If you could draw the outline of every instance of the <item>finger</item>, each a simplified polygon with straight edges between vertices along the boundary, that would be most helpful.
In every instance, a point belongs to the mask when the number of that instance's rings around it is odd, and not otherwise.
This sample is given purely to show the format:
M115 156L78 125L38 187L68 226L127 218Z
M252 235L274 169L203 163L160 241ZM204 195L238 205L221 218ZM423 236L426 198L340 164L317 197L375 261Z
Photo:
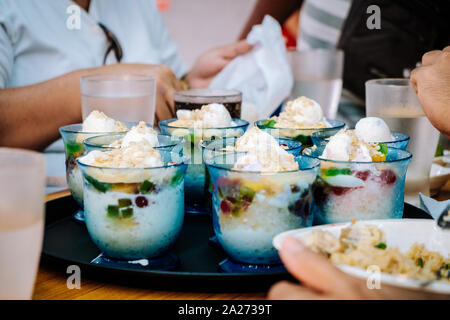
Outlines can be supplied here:
M323 295L315 292L310 289L297 284L294 284L286 281L282 281L277 283L271 287L267 295L267 299L274 300L312 300L323 299Z
M156 108L156 114L155 112L156 117L160 120L168 119L172 117L171 107L166 103L166 100L164 96L159 94L156 100L157 101Z
M241 40L241 41L227 45L223 47L220 49L222 53L221 56L226 59L230 60L236 57L237 56L244 54L250 51L253 47L253 46L249 44L246 40Z
M426 66L434 64L438 58L439 58L442 53L442 51L438 50L432 50L434 51L430 51L424 54L422 58L422 66Z
M165 91L165 93L164 97L167 105L168 105L170 113L171 113L171 117L175 116L175 107L174 98L173 98L175 90L171 88L167 88Z
M311 251L305 247L301 241L293 237L288 237L282 242L282 246L280 252L280 256L285 266L292 275L304 284L314 290L331 294L350 290L355 283L354 279L342 272L333 265L324 257Z
M419 95L420 88L422 84L428 76L427 74L428 74L433 67L432 66L429 66L425 67L420 67L413 70L412 71L410 77L410 81L417 95L418 93Z
M443 51L446 52L450 52L450 46L448 46L444 48Z
M154 126L155 128L159 126L160 118L159 120L157 113L156 115L156 111L155 113Z
M417 83L420 71L421 68L416 68L411 72L410 77L410 81L412 86L416 93L417 95L418 91Z

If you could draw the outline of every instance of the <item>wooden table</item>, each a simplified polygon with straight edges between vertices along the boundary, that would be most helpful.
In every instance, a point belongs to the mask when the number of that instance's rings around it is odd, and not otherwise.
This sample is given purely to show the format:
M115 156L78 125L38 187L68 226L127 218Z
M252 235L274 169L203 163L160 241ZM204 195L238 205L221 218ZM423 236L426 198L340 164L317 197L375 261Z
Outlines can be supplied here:
M211 299L240 300L265 299L266 292L256 293L221 293L217 294L213 293L194 293L184 292L156 291L148 289L128 287L119 285L101 282L81 276L81 289L68 289L66 283L68 275L64 267L51 265L41 262L36 281L33 299L51 300L58 299L118 299L122 300L129 299L180 300L198 300ZM64 196L69 195L69 190L47 195L46 200L50 201Z
M122 300L129 299L179 300L200 300L209 299L240 300L265 299L266 292L254 293L197 293L162 291L156 291L148 289L136 288L101 282L81 276L81 289L68 289L66 284L67 276L65 268L41 263L36 280L35 289L33 298L46 300L57 299L118 299ZM68 190L48 195L47 194L46 201L50 201L70 194ZM450 198L448 188L432 196L438 200L445 200Z

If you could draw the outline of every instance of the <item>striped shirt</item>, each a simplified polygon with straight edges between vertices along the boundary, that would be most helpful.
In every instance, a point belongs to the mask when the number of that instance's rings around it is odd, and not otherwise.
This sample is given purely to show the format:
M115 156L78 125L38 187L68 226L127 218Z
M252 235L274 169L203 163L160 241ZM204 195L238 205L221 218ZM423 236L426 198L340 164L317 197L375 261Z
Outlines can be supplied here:
M318 48L331 49L335 49L340 37L342 28L349 12L351 6L352 0L305 0L300 14L299 27L299 33L297 45L298 50L305 50Z

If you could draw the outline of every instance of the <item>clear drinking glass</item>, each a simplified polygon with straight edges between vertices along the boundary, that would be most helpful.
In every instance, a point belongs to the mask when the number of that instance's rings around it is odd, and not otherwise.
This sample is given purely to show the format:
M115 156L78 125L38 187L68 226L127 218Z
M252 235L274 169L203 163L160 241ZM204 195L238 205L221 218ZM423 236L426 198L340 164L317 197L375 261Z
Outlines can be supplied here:
M0 148L0 281L0 300L7 299L31 299L36 275L38 268L42 245L44 222L45 180L45 159L43 155L36 152L6 148Z
M319 161L299 155L295 158L299 165L300 170L268 173L233 170L233 165L243 153L234 153L234 162L223 163L222 155L206 160L207 165L213 185L213 227L219 243L230 258L220 265L225 271L232 270L236 271L251 270L258 271L258 267L248 268L240 264L263 265L271 265L281 263L278 254L271 241L275 235L287 230L311 226L313 219L310 208L311 196L311 185L315 181L319 165Z
M152 124L154 123L156 88L156 79L150 76L127 74L110 74L108 75L92 75L81 78L80 83L82 106L82 114L83 120L94 110L102 111L107 115L115 120L132 122L143 121Z
M291 93L290 100L294 99L300 96L305 96L318 102L322 108L326 118L331 119L335 119L342 90L342 82L344 59L344 52L339 50L313 49L304 51L290 50L287 54L291 67L294 79L294 85Z
M223 104L229 112L232 118L241 118L242 93L236 90L220 89L192 89L190 90L175 92L174 97L175 107L175 111L182 109L186 109L190 110L195 109L200 109L204 105L215 103Z
M417 96L408 79L381 79L377 80L371 80L366 82L366 115L382 118L387 124L391 130L401 132L410 136L410 140L407 150L411 152L414 156L409 166L406 178L405 193L405 201L414 205L419 206L419 192L429 196L429 176L432 163L439 138L439 132L434 128L425 115L423 111Z

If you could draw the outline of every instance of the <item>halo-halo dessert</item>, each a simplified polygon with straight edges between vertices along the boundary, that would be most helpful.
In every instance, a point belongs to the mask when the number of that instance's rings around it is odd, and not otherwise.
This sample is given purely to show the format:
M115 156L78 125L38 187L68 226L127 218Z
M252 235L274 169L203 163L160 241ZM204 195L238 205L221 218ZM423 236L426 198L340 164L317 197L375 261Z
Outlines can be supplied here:
M106 134L85 139L83 143L87 153L93 150L100 150L104 151L122 147L123 146L128 146L132 142L139 142L144 141L154 148L160 150L175 151L182 152L182 145L185 141L181 138L174 136L159 134L151 127L146 124L145 122L141 121L127 132Z
M381 118L373 117L367 117L359 120L356 124L354 131L356 136L367 143L381 143L389 147L405 150L410 140L409 136L405 134L397 132L391 132L388 126ZM312 140L315 145L326 145L330 137L336 133L324 131L319 131L312 134Z
M264 130L277 137L293 139L302 143L305 148L313 145L311 135L315 132L327 132L330 136L336 133L341 129L345 127L345 123L338 120L332 120L324 118L321 106L315 101L306 97L302 96L294 100L288 102L284 111L278 116L274 116L269 119L257 121L255 125Z
M251 148L251 139L241 139L240 147L247 150L246 152L235 152L231 154L222 154L205 160L209 170L213 186L213 224L215 233L220 244L230 258L222 263L221 267L226 271L230 271L234 268L242 269L240 264L265 265L271 265L280 263L279 257L272 243L272 237L283 231L311 225L312 219L310 208L310 187L316 177L319 161L301 156L295 157L280 147L276 140L266 140L266 144L259 143Z
M183 149L183 153L190 156L190 160L185 179L186 201L186 213L210 213L205 202L205 168L202 155L202 151L199 145L201 141L227 137L239 137L244 133L248 126L248 122L240 119L232 118L226 108L222 104L212 103L214 104L204 105L201 109L191 110L177 110L177 119L170 119L159 122L162 133L186 139Z
M303 154L313 158L320 159L321 163L319 176L314 185L313 205L316 224L322 224L353 221L352 219L364 220L373 219L401 218L403 213L404 186L406 171L412 156L408 151L388 147L384 144L368 143L359 139L354 130L343 130L331 137L327 144L310 148L304 150Z
M84 200L86 225L91 238L106 257L125 260L150 259L159 258L167 253L177 238L182 227L184 215L184 176L187 159L178 154L154 149L146 142L131 142L129 145L107 151L95 150L76 160L82 171L84 182Z
M64 142L66 159L66 177L69 188L73 197L81 208L83 208L83 185L81 173L75 160L86 152L83 143L84 140L90 137L115 132L115 133L129 131L125 124L108 117L108 116L101 112L94 110L88 116L82 123L69 125L59 128L60 133ZM78 220L83 221L83 216L82 211L79 211L74 217Z

